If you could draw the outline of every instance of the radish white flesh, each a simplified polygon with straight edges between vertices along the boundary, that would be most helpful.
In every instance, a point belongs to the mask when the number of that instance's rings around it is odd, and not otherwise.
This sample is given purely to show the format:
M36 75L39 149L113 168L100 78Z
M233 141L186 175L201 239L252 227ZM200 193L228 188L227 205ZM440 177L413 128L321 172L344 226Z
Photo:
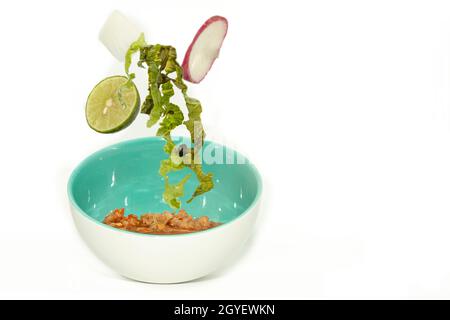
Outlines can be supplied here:
M140 29L131 21L119 11L113 11L107 19L99 34L99 39L112 54L116 59L122 62L124 61L126 53L130 47L131 43L137 40L141 33Z
M218 16L214 16L207 20L201 27L194 38L185 55L182 66L183 70L183 76L185 80L195 83L201 82L210 69L219 54L222 44L227 33L228 23L224 17Z

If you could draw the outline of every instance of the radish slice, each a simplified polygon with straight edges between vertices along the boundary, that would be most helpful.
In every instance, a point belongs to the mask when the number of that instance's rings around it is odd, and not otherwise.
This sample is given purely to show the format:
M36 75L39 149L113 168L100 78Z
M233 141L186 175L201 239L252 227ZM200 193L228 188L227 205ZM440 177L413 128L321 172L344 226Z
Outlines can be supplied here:
M109 17L108 17L99 34L99 39L112 54L116 59L122 62L125 60L126 53L132 43L137 40L141 33L141 30L136 25L120 12L116 10L111 13Z
M195 83L202 81L219 55L220 49L227 33L228 26L228 22L226 18L219 16L213 16L204 23L198 31L188 49L185 55L182 66L183 70L183 78L188 81Z

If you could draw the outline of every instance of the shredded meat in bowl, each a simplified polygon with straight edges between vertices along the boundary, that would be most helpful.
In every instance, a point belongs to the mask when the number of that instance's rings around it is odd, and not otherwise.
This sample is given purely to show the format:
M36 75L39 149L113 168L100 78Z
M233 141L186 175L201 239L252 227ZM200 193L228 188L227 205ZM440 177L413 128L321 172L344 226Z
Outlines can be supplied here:
M147 234L175 234L190 233L209 229L217 226L221 223L210 221L208 217L204 216L198 218L194 218L182 209L176 214L168 213L170 212L156 213L150 213L142 214L140 219L134 214L125 215L125 208L112 210L104 219L103 223L118 229Z

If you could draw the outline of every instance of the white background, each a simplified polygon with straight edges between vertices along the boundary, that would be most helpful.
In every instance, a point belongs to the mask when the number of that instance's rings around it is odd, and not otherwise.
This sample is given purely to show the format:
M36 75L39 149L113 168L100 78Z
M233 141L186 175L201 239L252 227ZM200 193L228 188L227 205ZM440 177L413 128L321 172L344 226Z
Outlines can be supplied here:
M41 1L4 1L0 5L1 72L0 103L1 162L0 298L140 298L144 299L263 298L450 298L450 123L449 115L450 1L215 1ZM198 26L211 15L220 14L229 18L230 28L220 58L204 82L192 88L192 93L203 102L206 128L210 138L237 148L252 159L264 176L265 190L258 228L245 253L234 266L199 281L177 285L155 285L132 282L120 277L101 264L86 248L77 234L71 219L66 194L66 183L71 170L87 155L99 148L126 139L155 134L145 128L145 117L141 116L128 130L114 135L99 135L89 129L84 118L84 104L89 91L101 79L123 69L97 40L97 32L112 9L119 9L141 23L149 41L176 45L182 57Z

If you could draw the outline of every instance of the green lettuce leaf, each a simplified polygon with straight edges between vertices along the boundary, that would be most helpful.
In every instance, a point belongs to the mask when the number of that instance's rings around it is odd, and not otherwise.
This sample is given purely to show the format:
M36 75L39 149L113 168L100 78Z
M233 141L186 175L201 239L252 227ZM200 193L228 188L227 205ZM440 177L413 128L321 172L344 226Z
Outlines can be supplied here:
M182 169L185 167L183 161L183 159L176 154L172 154L175 147L175 144L171 138L169 134L162 137L166 140L166 143L164 147L164 151L169 155L169 158L161 161L160 165L159 174L164 177L168 175L171 171L177 171ZM176 156L176 159L174 159L174 156Z
M172 158L168 158L161 161L160 165L159 174L164 177L168 175L170 172L174 171L178 171L184 168L184 164L181 162L178 164L174 163L171 159Z
M174 85L179 89L181 90L183 94L186 94L187 89L187 85L184 83L183 78L183 70L181 66L176 62L175 63L176 78L173 81Z
M162 121L161 122L160 127L157 132L157 136L163 136L170 135L170 132L177 127L183 123L184 117L183 113L177 105L170 103L169 104L165 109L164 113L165 115Z
M150 86L149 90L153 102L153 106L150 113L150 118L147 123L147 127L151 127L157 123L163 114L162 99L161 93L159 87L157 83L158 82L159 72L157 65L154 62L149 65L148 71Z
M173 97L175 93L174 92L173 86L171 82L169 80L161 85L162 100L162 104L164 105L168 105L170 101L171 97Z
M167 135L162 137L166 140L166 143L164 147L164 151L168 154L170 155L172 154L172 150L175 148L175 144L171 138L170 135Z
M163 199L171 208L175 209L179 209L181 205L181 201L177 198L184 196L184 187L185 183L189 180L190 176L191 175L186 175L181 181L175 184L170 184L166 175L165 180L165 190L163 194Z
M177 60L176 62L177 56L176 49L172 47L169 47L167 53L167 58L163 67L166 74L170 74L176 71L177 69Z
M131 44L125 56L125 74L131 78L134 78L134 74L130 75L129 71L130 65L131 67L132 58L133 54L139 51L139 50L147 45L145 40L145 36L142 32L139 37L136 41Z
M192 164L190 167L192 171L196 174L199 184L191 197L186 203L190 203L194 198L211 190L214 186L212 173L203 173L201 165L197 164Z
M202 123L201 118L202 107L200 101L196 99L190 97L184 94L185 101L188 111L188 115L189 119L183 123L190 133L192 143L195 143L195 149L197 153L203 144L205 138L205 134ZM200 140L194 142L194 138L197 138L200 137Z
M148 95L145 100L141 107L141 113L145 114L150 115L152 108L153 110L154 103L153 105L153 100L151 96L152 95Z

